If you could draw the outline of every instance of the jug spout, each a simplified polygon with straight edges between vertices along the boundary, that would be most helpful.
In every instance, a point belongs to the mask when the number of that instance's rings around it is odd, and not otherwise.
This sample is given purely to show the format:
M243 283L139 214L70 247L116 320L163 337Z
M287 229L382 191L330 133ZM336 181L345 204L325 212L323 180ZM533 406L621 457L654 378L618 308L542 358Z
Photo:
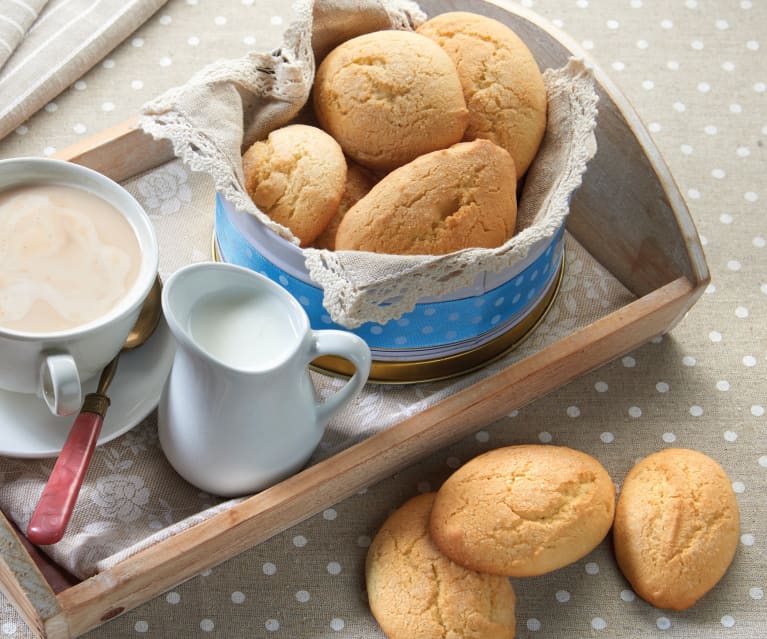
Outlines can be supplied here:
M272 371L285 363L298 349L308 330L308 320L297 302L275 283L247 269L221 264L212 263L195 265L182 269L169 279L163 293L163 303L170 328L179 343L188 348L198 351L199 356L215 360L221 367L239 371L244 374L261 374Z
M192 338L189 332L192 310L199 300L221 289L221 280L215 271L200 270L195 272L193 277L189 277L190 267L184 267L172 275L164 285L162 299L163 310L170 330L177 339Z

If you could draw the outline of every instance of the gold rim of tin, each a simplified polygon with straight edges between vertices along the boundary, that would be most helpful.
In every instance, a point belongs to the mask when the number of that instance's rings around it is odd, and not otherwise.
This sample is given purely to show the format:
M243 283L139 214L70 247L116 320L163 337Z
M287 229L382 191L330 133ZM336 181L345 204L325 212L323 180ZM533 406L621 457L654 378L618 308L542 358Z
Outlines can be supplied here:
M493 363L521 345L545 318L551 308L559 290L564 276L565 251L563 247L560 263L553 282L543 297L520 322L501 335L480 346L456 354L430 359L401 362L383 361L372 360L368 382L379 384L409 384L439 381L470 373ZM311 368L319 372L340 377L350 377L354 372L353 364L342 358L333 356L324 356L312 361ZM214 233L212 245L213 258L220 262L220 257Z
M433 359L402 362L392 362L372 361L369 379L369 383L386 384L406 384L438 381L460 376L475 371L496 361L518 347L534 330L543 320L551 307L562 282L564 269L564 253L555 281L540 301L522 321L501 335L484 344L467 351ZM347 377L354 373L354 367L347 361L341 358L332 356L324 356L312 362L312 368L324 373Z

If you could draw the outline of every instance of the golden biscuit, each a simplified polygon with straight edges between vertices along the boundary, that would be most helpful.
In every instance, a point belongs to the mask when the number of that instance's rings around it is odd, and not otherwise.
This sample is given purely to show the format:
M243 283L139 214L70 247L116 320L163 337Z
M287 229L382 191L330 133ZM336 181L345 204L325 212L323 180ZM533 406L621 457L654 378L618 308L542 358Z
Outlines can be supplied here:
M468 116L461 86L455 66L446 53L430 39L412 32L388 30L374 32L350 39L331 51L317 69L313 92L315 112L322 127L334 137L351 158L373 170L389 171L431 151L449 146L461 140L466 127Z
M525 173L536 154L545 132L547 116L547 97L542 75L535 59L525 43L509 28L501 22L485 16L461 11L438 15L422 24L416 31L434 40L446 51L455 64L461 81L469 114L469 120L464 139L485 138L495 142L509 151L515 161L519 178Z
M428 525L434 494L424 494L407 501L385 521L370 545L366 561L366 580L369 603L372 613L389 639L441 639L448 637L467 639L512 639L515 635L515 594L508 578L482 574L468 570L452 562L439 551L429 537Z
M403 255L439 255L471 247L494 248L506 242L514 233L517 213L515 167L510 155L500 147L486 139L456 144L447 149L426 154L388 174L348 211L338 228L336 236L336 250L354 250Z
M619 567L638 595L656 607L683 610L691 606L720 580L733 560L739 537L739 512L736 498L729 479L719 464L704 454L693 450L670 448L652 454L639 461L630 471L624 480L616 509L614 528L614 548Z
M336 233L341 221L351 207L369 192L376 182L375 176L365 168L351 161L347 161L347 178L343 195L335 215L316 240L314 244L315 248L334 250Z
M265 140L255 142L243 155L243 166L246 189L257 207L275 221L290 229L304 247L310 245L327 225L336 213L344 191L347 169L346 160L338 143L322 129L302 124L293 124L272 131Z
M437 493L431 516L430 531L436 545L452 560L468 568L493 574L519 577L540 575L568 565L588 554L607 535L613 520L615 501L615 488L606 470L596 459L582 452L561 446L541 445L520 445L496 449L472 459L450 476Z

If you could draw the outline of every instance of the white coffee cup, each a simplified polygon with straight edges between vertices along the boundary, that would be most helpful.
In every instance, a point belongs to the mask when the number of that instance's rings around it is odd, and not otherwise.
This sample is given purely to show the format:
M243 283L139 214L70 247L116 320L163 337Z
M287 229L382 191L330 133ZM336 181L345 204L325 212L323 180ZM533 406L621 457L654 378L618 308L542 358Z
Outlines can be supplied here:
M97 196L122 214L135 234L138 244L139 260L137 276L124 295L105 313L82 324L60 330L32 331L0 325L0 389L19 393L36 394L44 400L53 414L62 415L73 414L81 408L83 396L83 382L95 376L122 348L156 276L158 265L158 245L153 226L140 204L119 184L98 172L70 162L45 158L17 158L0 161L0 193L19 187L58 186L72 187ZM3 291L2 273L0 273L0 295Z
M194 264L180 269L166 281L163 292L163 308L167 323L177 342L176 356L159 405L158 427L161 446L172 467L190 483L212 494L231 496L257 492L299 470L306 463L319 442L330 419L358 393L367 380L372 359L366 342L352 333L336 330L312 330L305 310L284 288L262 275L240 266L210 262ZM341 389L319 402L307 367L322 354L349 359L357 370Z

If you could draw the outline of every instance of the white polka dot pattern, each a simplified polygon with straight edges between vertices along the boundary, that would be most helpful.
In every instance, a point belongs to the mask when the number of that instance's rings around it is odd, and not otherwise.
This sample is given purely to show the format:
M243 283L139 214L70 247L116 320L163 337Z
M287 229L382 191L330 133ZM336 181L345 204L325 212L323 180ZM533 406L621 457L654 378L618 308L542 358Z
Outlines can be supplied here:
M388 513L413 494L437 489L454 468L487 449L517 443L555 443L581 449L600 458L619 486L634 461L662 447L679 446L700 449L721 462L729 475L743 515L735 569L697 606L684 613L658 611L640 600L620 574L607 541L574 565L533 580L516 583L518 636L663 637L694 635L701 639L729 636L762 639L767 635L764 576L767 572L764 495L767 491L766 400L767 242L764 224L765 94L763 36L767 7L762 1L701 2L697 0L565 0L556 3L526 0L521 4L542 15L581 44L608 73L640 113L686 199L705 248L713 279L698 303L668 336L663 336L491 424L482 424L475 434L358 493L256 547L94 630L88 637L204 636L384 639L368 610L364 589L364 558L375 531ZM136 114L145 101L182 82L207 61L273 47L292 18L288 4L272 0L243 0L233 4L170 0L165 7L103 61L0 143L0 157L52 154ZM147 194L157 218L174 214L186 198L181 175L167 174L165 187ZM0 594L0 639L26 639L32 635Z

